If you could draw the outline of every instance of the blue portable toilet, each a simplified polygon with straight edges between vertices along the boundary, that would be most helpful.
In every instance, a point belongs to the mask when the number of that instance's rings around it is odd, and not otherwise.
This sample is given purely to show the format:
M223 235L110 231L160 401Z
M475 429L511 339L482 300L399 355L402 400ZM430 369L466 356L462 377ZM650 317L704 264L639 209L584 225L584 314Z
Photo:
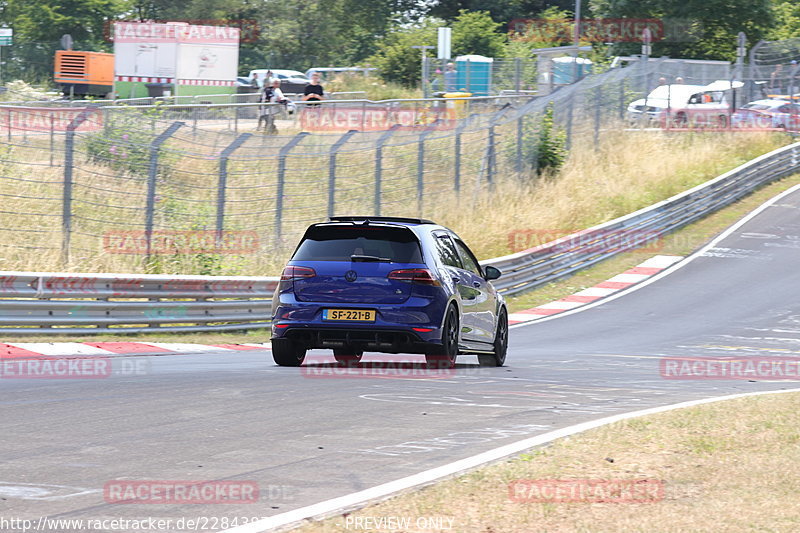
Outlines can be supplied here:
M471 93L475 96L486 96L490 94L492 85L492 70L493 58L477 55L466 55L456 57L456 89L460 91L465 91Z
M558 85L566 85L574 82L591 73L593 64L591 60L579 57L566 56L555 58L552 61L553 84ZM577 79L575 78L576 70L577 70ZM575 64L577 60L577 68Z

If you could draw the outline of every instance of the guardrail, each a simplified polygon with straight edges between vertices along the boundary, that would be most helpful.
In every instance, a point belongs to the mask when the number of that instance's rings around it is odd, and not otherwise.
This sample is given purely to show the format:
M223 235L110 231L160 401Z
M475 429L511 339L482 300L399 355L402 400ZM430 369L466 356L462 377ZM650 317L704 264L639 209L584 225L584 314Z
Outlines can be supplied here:
M800 143L796 143L761 156L714 179L663 201L630 214L521 252L484 261L480 264L495 266L505 274L492 284L505 294L511 295L540 286L566 276L623 252L648 244L659 237L707 215L741 198L759 186L796 172L800 171Z
M217 331L267 328L271 317L271 298L279 280L274 277L240 277L0 272L0 334L24 335ZM800 142L759 157L710 181L658 203L630 214L525 251L481 262L498 268L505 274L493 284L504 294L510 295L534 288L566 276L623 252L630 250L705 216L741 198L759 186L793 173L800 171Z
M238 277L57 273L0 272L0 333L16 335L130 333L163 331L178 332L234 330L269 327L272 294L277 286L277 277Z

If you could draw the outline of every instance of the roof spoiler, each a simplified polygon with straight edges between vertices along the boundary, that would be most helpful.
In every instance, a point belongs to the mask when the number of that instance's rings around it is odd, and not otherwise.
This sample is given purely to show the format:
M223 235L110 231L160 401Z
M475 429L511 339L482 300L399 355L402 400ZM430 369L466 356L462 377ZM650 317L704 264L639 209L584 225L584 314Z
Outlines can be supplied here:
M419 224L435 224L432 220L418 218L396 217L372 216L334 216L329 218L329 222L362 222L369 223L370 221L379 222L393 222Z

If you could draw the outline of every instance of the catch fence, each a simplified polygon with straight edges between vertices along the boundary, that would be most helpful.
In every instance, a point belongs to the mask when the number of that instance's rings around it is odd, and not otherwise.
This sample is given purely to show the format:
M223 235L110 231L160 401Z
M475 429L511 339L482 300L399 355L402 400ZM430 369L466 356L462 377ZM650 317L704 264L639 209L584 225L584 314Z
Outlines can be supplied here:
M359 214L436 217L449 211L469 209L473 202L504 181L533 180L554 138L568 147L584 142L597 147L607 132L629 128L628 105L657 86L663 76L681 76L688 84L704 75L694 65L649 61L592 75L541 98L524 94L502 97L386 101L338 100L315 106L298 105L293 117L277 116L278 135L269 135L256 128L266 105L252 103L123 105L100 105L96 107L0 106L0 194L6 201L0 211L0 256L9 269L84 271L170 273L221 275L274 273L307 225L332 215Z

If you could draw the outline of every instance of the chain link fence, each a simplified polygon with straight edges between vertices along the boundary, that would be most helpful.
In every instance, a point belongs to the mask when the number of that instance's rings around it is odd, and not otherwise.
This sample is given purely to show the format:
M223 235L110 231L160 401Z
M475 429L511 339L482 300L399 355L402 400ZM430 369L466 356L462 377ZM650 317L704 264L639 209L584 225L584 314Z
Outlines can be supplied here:
M764 97L784 96L796 98L800 97L800 38L794 38L780 41L762 41L756 44L750 51L749 71L748 75L752 79L757 81L757 87L754 87L753 94Z
M85 107L81 108L0 106L0 195L6 200L0 210L0 257L6 270L52 270L208 274L274 274L307 225L333 215L356 214L439 217L451 211L469 209L475 200L503 183L535 180L545 155L543 137L560 139L566 148L582 143L598 146L606 132L625 130L628 104L656 87L663 76L701 79L700 67L651 61L592 75L541 98L526 96L481 98L461 100L436 99L380 102L340 101L298 108L295 119L278 121L279 135L268 135L256 129L265 106L257 104L170 104Z

